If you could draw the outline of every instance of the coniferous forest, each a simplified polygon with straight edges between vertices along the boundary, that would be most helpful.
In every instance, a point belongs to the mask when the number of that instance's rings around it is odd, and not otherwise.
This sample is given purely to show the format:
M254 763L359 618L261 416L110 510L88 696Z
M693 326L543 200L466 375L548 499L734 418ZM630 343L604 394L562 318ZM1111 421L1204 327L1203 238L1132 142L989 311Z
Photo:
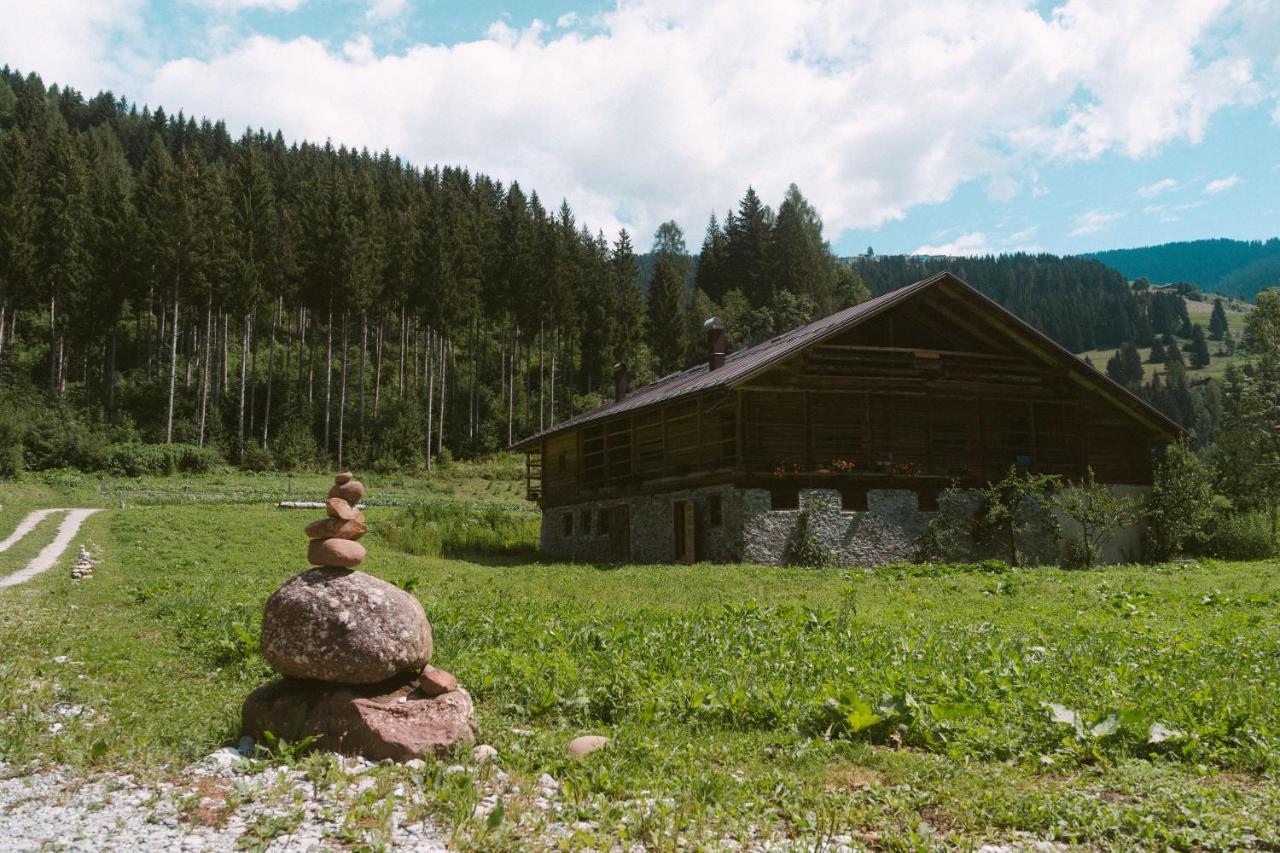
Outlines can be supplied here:
M694 252L677 223L665 222L650 239L594 231L564 202L546 204L535 191L457 167L420 167L393 156L312 143L287 143L279 131L231 133L222 123L142 107L105 92L91 98L6 68L0 71L0 448L0 472L61 466L126 468L140 447L160 444L183 448L164 464L197 467L221 459L258 468L331 462L384 469L430 467L434 458L490 452L602 402L612 390L613 364L628 364L633 386L703 359L702 320L715 313L726 322L735 349L947 267L1072 350L1151 343L1170 321L1157 316L1157 300L1137 299L1121 275L1092 260L1023 255L967 259L868 257L841 263L830 253L819 214L793 184L774 210L751 189L721 219L714 215Z

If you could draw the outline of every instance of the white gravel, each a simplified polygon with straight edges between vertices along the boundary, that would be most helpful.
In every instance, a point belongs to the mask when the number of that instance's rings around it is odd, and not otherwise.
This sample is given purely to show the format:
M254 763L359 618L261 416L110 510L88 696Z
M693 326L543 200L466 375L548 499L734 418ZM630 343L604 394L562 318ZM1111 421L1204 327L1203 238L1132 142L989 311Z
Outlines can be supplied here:
M315 786L299 771L242 762L236 750L228 748L213 755L176 777L181 781L142 783L127 775L108 773L80 776L63 768L20 774L0 763L0 851L141 851L235 851L254 838L255 828L288 825L288 832L270 839L266 851L349 850L351 844L340 840L348 804L367 790L372 779L357 778L352 784ZM405 802L396 803L388 850L446 851L443 834L431 824L406 822ZM347 773L356 774L367 767L350 767Z

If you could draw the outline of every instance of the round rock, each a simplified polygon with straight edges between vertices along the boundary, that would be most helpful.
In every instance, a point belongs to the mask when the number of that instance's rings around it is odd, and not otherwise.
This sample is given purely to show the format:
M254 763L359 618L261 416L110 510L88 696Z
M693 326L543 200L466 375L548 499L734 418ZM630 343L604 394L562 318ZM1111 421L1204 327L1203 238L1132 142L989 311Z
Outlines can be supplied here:
M326 501L326 513L328 517L349 520L364 521L364 516L357 508L344 499L337 497L329 497Z
M609 738L596 735L586 735L573 739L566 748L570 756L581 757L604 748L609 742Z
M267 600L262 625L261 650L274 670L288 677L352 684L374 684L404 673L417 673L429 662L432 652L431 629L420 603L410 593L362 572L327 567L309 570L288 580Z
M354 519L346 520L339 518L325 518L313 522L305 528L306 537L313 539L332 539L357 540L367 532L368 528L365 523Z
M359 503L364 493L364 486L358 481L352 480L342 484L335 484L330 490L328 494L328 498L340 498L346 501L354 507Z
M336 474L334 481L336 485L343 485L350 482L353 478L353 474L350 472L343 472Z
M349 539L311 539L308 548L308 560L312 565L345 568L354 567L362 562L367 550L357 542Z

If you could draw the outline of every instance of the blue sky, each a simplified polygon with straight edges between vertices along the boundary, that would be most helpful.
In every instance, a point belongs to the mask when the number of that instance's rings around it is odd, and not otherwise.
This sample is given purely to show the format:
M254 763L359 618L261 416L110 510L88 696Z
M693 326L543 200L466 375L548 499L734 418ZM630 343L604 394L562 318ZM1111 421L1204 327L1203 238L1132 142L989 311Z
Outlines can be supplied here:
M695 251L710 211L722 215L750 183L773 205L794 180L821 212L836 251L973 253L1024 249L1067 253L1205 237L1267 238L1280 230L1280 0L1064 0L913 0L795 0L786 4L756 0L447 3L440 0L45 0L40 4L0 0L0 61L92 93L101 87L172 111L226 118L231 126L279 127L289 136L393 151L417 163L462 164L538 191L551 205L566 197L582 221L612 237L625 226L644 247L659 221L677 219Z

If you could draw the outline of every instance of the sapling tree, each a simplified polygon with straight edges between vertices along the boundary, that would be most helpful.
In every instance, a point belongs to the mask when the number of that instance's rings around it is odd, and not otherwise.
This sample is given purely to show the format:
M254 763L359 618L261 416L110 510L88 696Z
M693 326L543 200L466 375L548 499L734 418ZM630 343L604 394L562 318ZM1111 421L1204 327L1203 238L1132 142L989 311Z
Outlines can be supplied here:
M983 505L978 517L979 526L989 532L991 539L1003 544L1009 564L1015 566L1022 565L1028 552L1019 543L1026 538L1042 546L1055 545L1061 536L1056 519L1050 511L1054 495L1061 486L1061 479L1056 475L1020 471L1015 464L1000 481L989 484L979 492Z
M1071 545L1072 562L1090 568L1100 561L1103 551L1118 530L1130 524L1136 517L1139 505L1136 499L1117 495L1097 481L1091 466L1081 482L1059 492L1054 496L1054 504L1061 513L1076 524L1079 530Z
M1182 441L1166 447L1155 468L1152 492L1144 513L1147 527L1146 540L1148 555L1157 559L1168 559L1180 553L1187 542L1203 534L1213 517L1213 491L1210 473L1191 450L1187 441Z

